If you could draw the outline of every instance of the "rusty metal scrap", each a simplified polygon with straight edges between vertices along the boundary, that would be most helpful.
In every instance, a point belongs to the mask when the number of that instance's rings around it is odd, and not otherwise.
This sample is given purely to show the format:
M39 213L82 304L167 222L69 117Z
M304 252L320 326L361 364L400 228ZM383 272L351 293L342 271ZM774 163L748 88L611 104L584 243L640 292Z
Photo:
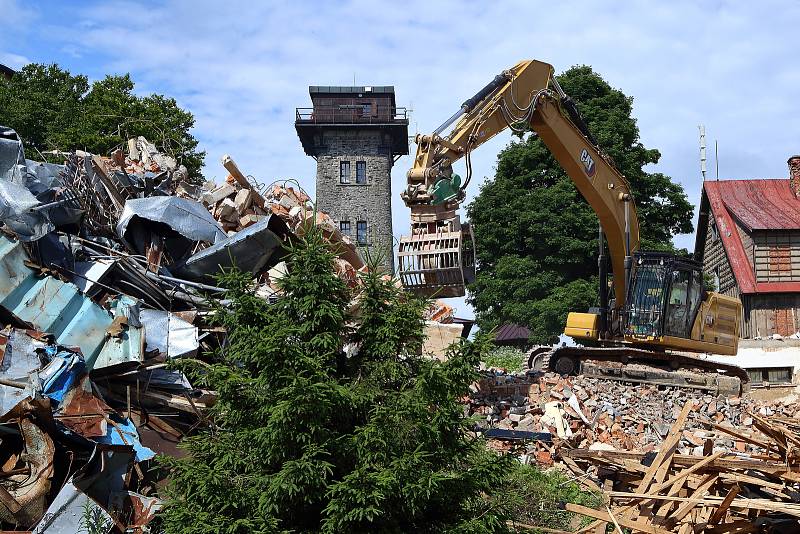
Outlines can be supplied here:
M49 408L47 400L26 398L15 406L11 411L1 418L0 422L11 422L19 437L17 449L4 452L10 455L3 466L3 471L18 472L7 476L0 477L0 494L0 521L27 527L36 522L42 515L47 506L46 498L51 486L51 479L53 475L55 447L52 439L46 430L35 420L37 415L46 414Z

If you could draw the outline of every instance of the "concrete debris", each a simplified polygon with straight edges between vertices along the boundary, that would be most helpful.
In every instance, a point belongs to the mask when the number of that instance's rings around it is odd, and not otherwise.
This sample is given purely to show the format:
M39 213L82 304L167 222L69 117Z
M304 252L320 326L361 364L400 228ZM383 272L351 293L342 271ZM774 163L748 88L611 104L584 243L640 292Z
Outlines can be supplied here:
M511 375L500 369L489 369L472 385L465 409L477 435L482 435L491 449L546 468L555 467L566 472L587 489L603 493L610 507L601 511L566 503L566 509L597 520L583 531L603 532L612 515L621 525L642 532L691 532L684 525L718 528L720 532L739 532L737 525L750 521L759 526L757 531L794 531L800 523L800 457L797 452L800 441L800 406L795 395L772 401L716 396L683 388L624 383L582 376L566 378L552 373L532 372Z

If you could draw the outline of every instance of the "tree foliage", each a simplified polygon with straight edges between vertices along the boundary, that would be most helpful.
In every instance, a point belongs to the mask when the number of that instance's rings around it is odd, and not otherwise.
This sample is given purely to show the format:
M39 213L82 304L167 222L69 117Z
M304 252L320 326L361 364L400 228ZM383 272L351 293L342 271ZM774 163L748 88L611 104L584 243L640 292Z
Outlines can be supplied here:
M219 398L211 416L214 429L181 442L189 457L162 460L172 474L162 521L167 532L193 534L287 532L504 532L504 513L484 496L500 485L511 460L489 454L482 442L468 437L460 399L467 392L486 341L466 342L453 347L445 364L419 356L425 303L402 291L375 271L362 275L362 295L353 308L353 293L333 272L333 254L316 229L311 229L303 240L290 248L288 273L279 282L286 295L273 305L254 295L251 280L241 273L227 272L219 282L228 287L232 305L218 310L214 318L228 333L228 343L211 365L195 369L195 379L218 391Z
M110 75L90 84L86 76L72 74L56 65L28 64L7 81L0 76L0 124L15 129L23 139L25 146L38 151L79 149L104 156L130 138L142 135L155 144L162 152L173 156L188 169L190 176L199 176L205 153L197 151L198 141L189 133L194 124L193 114L179 107L175 99L156 94L141 96L134 94L134 83L128 74L117 76Z
M495 177L482 186L479 194L467 209L475 233L479 265L476 281L470 289L479 325L485 329L508 321L530 327L532 342L546 342L562 331L568 311L584 311L597 302L597 273L598 223L595 214L541 140L533 134L505 147L498 158ZM576 66L557 77L566 94L572 97L596 140L630 182L640 223L641 249L646 250L673 250L672 235L693 231L691 206L682 187L663 173L645 171L645 166L657 163L660 157L658 150L646 148L641 142L636 121L632 116L632 98L613 88L588 66Z

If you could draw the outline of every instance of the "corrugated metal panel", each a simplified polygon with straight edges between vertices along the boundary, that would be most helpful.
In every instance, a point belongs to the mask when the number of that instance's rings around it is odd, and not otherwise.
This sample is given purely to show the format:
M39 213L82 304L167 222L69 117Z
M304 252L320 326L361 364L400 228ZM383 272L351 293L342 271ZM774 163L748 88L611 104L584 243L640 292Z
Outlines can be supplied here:
M788 179L757 179L753 180L732 180L704 182L704 186L708 192L714 191L718 194L731 214L748 230L785 229L800 229L800 200L792 193Z
M80 292L76 286L51 276L43 276L25 265L27 255L19 242L0 235L0 306L37 330L53 334L58 344L80 348L89 369L143 361L144 333L138 325L137 302L129 297L121 297L112 302L113 314L96 304ZM120 315L128 317L128 328L118 337L110 338L106 333L114 318Z

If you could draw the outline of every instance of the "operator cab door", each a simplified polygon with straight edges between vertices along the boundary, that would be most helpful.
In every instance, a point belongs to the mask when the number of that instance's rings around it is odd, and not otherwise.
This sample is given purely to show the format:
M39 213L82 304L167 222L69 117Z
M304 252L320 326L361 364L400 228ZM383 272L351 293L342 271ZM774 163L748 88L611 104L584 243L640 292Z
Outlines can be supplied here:
M677 263L671 273L664 320L664 334L670 336L689 339L702 296L702 275L700 271Z

